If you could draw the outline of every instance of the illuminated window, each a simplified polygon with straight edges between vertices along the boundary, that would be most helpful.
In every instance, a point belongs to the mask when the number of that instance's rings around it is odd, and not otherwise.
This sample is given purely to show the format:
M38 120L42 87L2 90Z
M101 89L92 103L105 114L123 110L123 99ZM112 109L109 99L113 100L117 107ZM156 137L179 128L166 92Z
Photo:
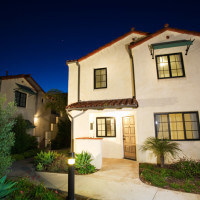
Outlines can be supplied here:
M96 127L97 131L97 137L116 137L116 129L115 118L109 117L101 117L96 119L97 123L96 122L97 129Z
M178 53L174 54L160 55L156 56L157 74L159 79L170 78L180 77L184 77L185 75L183 63L182 53Z
M26 107L26 100L27 94L17 91L15 91L15 101L17 106L20 107Z
M103 88L107 88L107 69L105 68L102 68L98 69L94 69L94 88L97 89Z
M155 114L155 125L156 137L160 139L180 140L195 140L200 139L199 128L199 123L198 112L183 112L179 113L169 113Z

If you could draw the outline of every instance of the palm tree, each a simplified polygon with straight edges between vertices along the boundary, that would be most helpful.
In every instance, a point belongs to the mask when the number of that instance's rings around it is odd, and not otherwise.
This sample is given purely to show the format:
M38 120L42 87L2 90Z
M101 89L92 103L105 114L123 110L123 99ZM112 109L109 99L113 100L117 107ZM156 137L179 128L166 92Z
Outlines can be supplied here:
M148 150L153 152L156 156L160 158L161 166L162 167L164 167L164 160L165 156L169 155L169 154L173 156L173 157L179 152L177 151L181 151L180 147L179 149L179 144L175 142L172 142L168 140L163 140L152 137L150 137L146 139L144 143L141 147L140 150L142 151L146 151Z

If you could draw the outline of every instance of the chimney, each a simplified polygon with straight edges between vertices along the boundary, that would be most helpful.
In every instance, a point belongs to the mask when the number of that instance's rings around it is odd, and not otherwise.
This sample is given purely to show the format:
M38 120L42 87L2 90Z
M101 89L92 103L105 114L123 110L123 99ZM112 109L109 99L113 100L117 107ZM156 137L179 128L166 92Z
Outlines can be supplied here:
M6 71L6 76L8 76L8 71Z

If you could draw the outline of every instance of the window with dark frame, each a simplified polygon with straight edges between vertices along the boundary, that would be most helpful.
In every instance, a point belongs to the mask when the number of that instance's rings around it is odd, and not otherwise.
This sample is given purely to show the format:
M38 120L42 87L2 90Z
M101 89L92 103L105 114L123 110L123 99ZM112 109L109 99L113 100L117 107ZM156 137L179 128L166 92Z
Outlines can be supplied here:
M183 77L185 76L183 60L182 55L182 53L175 53L175 54L157 55L156 58L157 74L159 79L172 78L179 77Z
M116 137L116 125L115 118L111 117L98 117L100 118L96 118L96 123L97 137Z
M177 112L173 113L162 113L154 114L155 126L156 137L159 139L179 140L198 140L200 139L199 126L199 119L198 112Z
M100 68L98 69L94 69L94 89L108 88L107 87L107 69L105 68Z
M15 101L17 106L20 107L26 107L26 102L27 94L17 91L15 91Z

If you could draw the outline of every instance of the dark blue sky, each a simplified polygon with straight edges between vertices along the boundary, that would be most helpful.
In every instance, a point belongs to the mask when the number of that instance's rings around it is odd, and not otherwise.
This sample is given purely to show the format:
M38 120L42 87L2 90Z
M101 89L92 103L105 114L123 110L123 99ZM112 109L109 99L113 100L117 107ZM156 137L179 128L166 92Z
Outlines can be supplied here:
M153 1L129 1L125 0L121 1L84 1L86 0L78 1L61 1L57 0L53 1L29 1L8 1L0 2L0 75L5 75L5 71L8 71L10 75L23 74L31 74L32 76L45 91L54 88L67 92L68 83L67 85L68 70L65 61L69 59L77 59L85 55L95 49L120 36L129 31L133 26L137 30L148 32L153 32L164 27L164 23L169 23L171 27L196 31L200 31L200 2L190 1Z

